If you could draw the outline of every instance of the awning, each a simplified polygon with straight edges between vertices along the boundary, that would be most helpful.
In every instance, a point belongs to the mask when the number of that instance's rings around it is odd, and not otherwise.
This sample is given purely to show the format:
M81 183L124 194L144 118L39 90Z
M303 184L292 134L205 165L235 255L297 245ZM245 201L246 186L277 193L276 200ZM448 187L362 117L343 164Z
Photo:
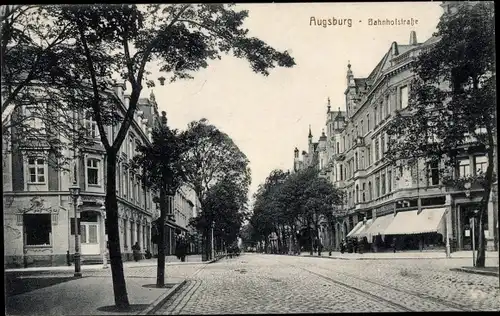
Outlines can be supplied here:
M368 241L371 241L373 236L379 235L384 235L384 233L385 229L389 226L394 219L395 218L393 214L388 214L390 215L387 215L375 218L375 219L371 225L364 232L360 233L359 237L367 237Z
M353 237L364 237L363 233L372 225L373 221L373 219L368 219L365 224L360 227L352 236Z
M417 215L417 210L401 212L398 213L391 224L387 228L384 233L386 235L406 235L437 232L444 235L444 222L443 218L446 211L446 208L436 208L432 209L424 209Z
M358 222L352 230L348 233L346 237L350 237L354 234L360 229L363 224L363 222Z

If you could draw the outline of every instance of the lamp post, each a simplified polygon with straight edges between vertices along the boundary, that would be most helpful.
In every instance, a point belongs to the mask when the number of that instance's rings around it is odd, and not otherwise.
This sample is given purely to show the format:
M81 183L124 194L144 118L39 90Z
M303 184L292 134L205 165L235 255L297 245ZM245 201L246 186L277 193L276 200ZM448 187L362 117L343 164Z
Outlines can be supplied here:
M479 212L478 210L474 210L474 215L471 219L471 223L470 223L472 231L472 243L473 261L473 267L477 266L476 265L476 257L475 253L476 249L475 244L475 239L476 235L475 231L476 217L478 212Z
M103 245L102 249L103 269L107 269L108 267L107 262L107 258L106 254L107 250L107 245L105 229L105 224L106 226L105 220L106 218L105 205L103 205L100 207L102 222L102 231L101 236Z
M80 187L74 183L69 189L71 195L73 199L74 214L75 222L74 220L75 243L75 252L74 256L75 268L74 277L81 277L82 275L81 271L80 252L80 241L78 220L77 211L77 201L80 194Z
M214 231L215 221L212 221L211 230L211 251L210 253L212 258L210 259L215 259L215 255L214 240Z

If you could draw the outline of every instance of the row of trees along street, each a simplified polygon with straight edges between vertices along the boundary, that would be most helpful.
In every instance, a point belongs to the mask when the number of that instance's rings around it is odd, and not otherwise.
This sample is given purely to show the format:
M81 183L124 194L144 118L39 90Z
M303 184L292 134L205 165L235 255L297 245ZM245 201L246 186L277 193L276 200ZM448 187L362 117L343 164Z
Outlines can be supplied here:
M491 191L497 177L495 168L496 162L495 154L496 142L496 66L495 62L494 7L493 2L478 2L471 5L462 5L458 7L458 12L452 15L446 14L441 17L435 35L439 40L436 44L420 54L413 63L413 70L416 76L412 86L407 114L398 113L388 126L387 132L390 138L386 159L403 166L421 168L421 161L425 161L425 170L420 174L428 174L430 165L441 163L440 175L444 186L463 190L466 183L483 188L483 195L478 209L479 233L476 266L484 268L486 245L484 227ZM488 160L486 172L476 172L468 176L460 176L457 172L460 153L465 152L485 152Z
M278 253L285 253L293 249L299 251L299 240L297 240L296 232L305 229L301 234L308 237L312 251L313 238L318 235L318 229L321 222L325 221L332 229L335 220L341 211L341 207L343 199L343 193L335 188L331 182L319 176L319 171L314 167L309 167L292 174L278 169L272 171L266 179L265 183L260 185L254 197L253 213L248 225L244 230L246 234L245 238L255 242L264 242L266 253L269 249L269 236L274 233L277 238Z
M132 122L143 87L155 87L151 69L158 70L166 76L167 82L192 78L195 72L208 66L209 62L228 54L248 61L253 72L266 76L274 67L292 67L295 63L287 51L280 52L259 39L250 36L243 24L249 12L235 10L233 5L214 4L134 5L95 5L3 6L1 11L2 97L2 127L3 141L8 142L9 150L14 151L43 142L43 148L55 168L68 168L62 150L73 147L78 148L82 139L79 133L87 127L78 125L74 115L75 110L87 112L97 124L101 144L105 148L106 168L106 193L105 202L109 248L115 305L128 308L129 304L120 250L116 188L116 173L117 155ZM183 143L184 134L190 149L180 144L161 165L166 168L154 176L146 172L145 179L148 184L162 189L162 199L184 181L194 189L201 201L202 212L196 226L203 228L204 244L208 244L208 222L217 215L209 210L217 204L212 201L210 190L226 190L231 186L238 186L244 193L250 180L247 160L228 136L203 120L191 123L185 133L155 131L156 142L151 151L143 149L137 162L147 164L157 160L158 156L147 158L148 154L155 155L166 147L166 142ZM125 104L111 91L119 76L131 89L129 102ZM189 162L181 172L177 172L176 156L186 152L184 159ZM108 125L118 132L112 138L107 135ZM34 121L41 122L37 129L26 123ZM239 195L235 203L241 206L243 198ZM24 111L24 105L30 105L30 113ZM236 205L228 205L227 211L234 210ZM23 135L10 140L7 135ZM159 271L158 284L164 283ZM221 181L224 188L213 187ZM68 141L60 141L59 132ZM228 232L227 238L233 234L233 226ZM163 204L162 213L167 212Z

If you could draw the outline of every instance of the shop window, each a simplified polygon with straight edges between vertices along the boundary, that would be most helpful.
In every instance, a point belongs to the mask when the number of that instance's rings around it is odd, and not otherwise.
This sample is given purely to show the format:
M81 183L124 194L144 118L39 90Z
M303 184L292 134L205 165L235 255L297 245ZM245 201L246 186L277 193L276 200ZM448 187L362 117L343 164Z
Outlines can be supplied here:
M48 246L52 243L50 242L51 232L51 214L23 214L23 222L24 230L26 238L25 241L27 246Z

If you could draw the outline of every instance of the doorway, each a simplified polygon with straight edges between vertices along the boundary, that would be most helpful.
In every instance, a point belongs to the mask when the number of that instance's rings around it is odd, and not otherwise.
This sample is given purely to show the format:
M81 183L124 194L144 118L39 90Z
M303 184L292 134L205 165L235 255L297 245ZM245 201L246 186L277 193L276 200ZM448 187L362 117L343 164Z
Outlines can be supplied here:
M99 231L100 227L98 220L99 213L93 211L83 211L80 216L81 238L81 251L82 255L97 255L101 253L100 246L100 235Z

